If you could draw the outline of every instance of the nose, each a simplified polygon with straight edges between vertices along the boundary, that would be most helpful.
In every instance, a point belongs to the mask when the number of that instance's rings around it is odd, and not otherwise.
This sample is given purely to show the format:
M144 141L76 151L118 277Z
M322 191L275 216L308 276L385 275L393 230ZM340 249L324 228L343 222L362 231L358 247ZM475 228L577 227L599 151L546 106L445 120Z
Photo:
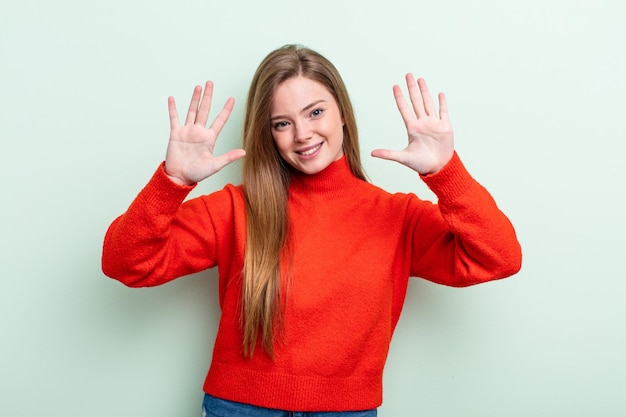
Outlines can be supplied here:
M294 140L297 142L304 142L308 140L312 137L312 133L310 125L306 121L302 121L295 124L295 133Z

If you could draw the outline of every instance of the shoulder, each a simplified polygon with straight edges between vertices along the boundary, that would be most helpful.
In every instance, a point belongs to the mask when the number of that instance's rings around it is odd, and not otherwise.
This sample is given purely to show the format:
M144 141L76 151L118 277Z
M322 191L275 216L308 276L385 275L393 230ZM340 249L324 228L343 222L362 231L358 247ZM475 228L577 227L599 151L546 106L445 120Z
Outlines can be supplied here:
M210 222L216 230L230 230L232 225L245 219L245 202L242 187L230 184L228 184L220 190L193 198L185 202L182 207L182 211L186 217L195 217L198 222L203 217Z
M413 212L427 206L432 206L434 203L420 199L416 194L408 192L398 192L392 193L374 184L363 181L359 187L358 194L360 199L368 202L376 209L380 209L384 208L399 214L403 212Z
M244 203L244 198L243 187L240 185L227 184L220 190L196 198L205 204L209 210L217 208L224 208L229 206L240 205Z

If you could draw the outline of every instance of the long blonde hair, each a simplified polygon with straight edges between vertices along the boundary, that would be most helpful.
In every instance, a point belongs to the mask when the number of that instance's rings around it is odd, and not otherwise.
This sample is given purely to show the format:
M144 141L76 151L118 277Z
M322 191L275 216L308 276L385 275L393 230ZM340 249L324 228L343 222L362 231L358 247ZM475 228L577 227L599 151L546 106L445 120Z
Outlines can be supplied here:
M242 308L243 351L245 356L252 357L261 331L261 345L269 356L274 357L274 337L282 327L283 307L284 302L281 287L281 254L289 262L287 251L289 236L287 204L290 170L287 164L279 155L271 133L269 117L274 92L278 85L293 77L302 76L320 83L326 87L336 100L344 121L343 149L352 172L356 177L367 180L361 165L356 122L352 106L345 86L337 70L332 63L315 51L298 45L285 45L266 56L257 69L251 82L245 109L243 131L243 146L247 153L243 163L243 182L246 205L247 233L243 275Z

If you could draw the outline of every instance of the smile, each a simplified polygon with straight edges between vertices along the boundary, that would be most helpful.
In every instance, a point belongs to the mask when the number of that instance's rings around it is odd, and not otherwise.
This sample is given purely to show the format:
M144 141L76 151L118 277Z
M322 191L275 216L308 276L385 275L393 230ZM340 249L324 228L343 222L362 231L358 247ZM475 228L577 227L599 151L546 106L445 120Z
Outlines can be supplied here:
M322 143L321 143L316 146L312 148L308 149L304 151L295 151L300 155L301 155L305 156L314 154L317 150L319 150L322 145Z

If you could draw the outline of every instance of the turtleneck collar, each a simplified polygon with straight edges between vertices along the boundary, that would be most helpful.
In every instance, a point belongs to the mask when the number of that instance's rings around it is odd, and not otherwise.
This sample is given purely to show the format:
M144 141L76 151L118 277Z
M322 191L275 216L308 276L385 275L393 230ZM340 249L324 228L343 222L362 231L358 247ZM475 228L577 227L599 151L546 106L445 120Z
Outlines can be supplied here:
M307 197L335 198L348 196L354 190L355 186L363 181L354 176L345 155L333 162L326 168L320 172L315 174L306 174L292 168L291 171L290 193L307 194Z

